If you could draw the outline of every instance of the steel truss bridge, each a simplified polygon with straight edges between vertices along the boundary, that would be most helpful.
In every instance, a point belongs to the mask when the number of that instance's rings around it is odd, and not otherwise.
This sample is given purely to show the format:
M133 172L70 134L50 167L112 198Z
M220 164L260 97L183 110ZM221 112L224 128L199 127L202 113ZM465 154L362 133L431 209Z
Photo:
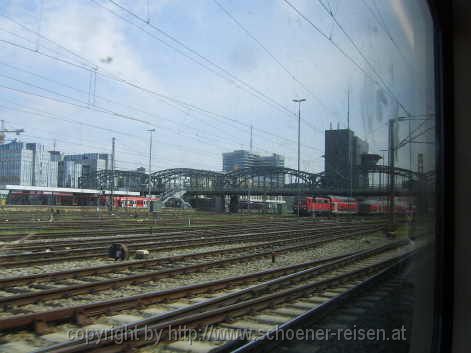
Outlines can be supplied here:
M389 193L388 184L389 176L395 174L395 194L409 194L415 192L417 183L433 180L433 175L417 173L403 168L394 168L392 172L388 166L376 165L366 170L360 170L368 175L369 185L349 187L328 186L325 180L325 172L313 173L281 167L256 167L246 168L226 173L207 170L184 168L165 169L151 174L151 189L153 194L168 195L180 191L194 195L249 195L294 196L299 194L308 195L320 195L331 194L360 196L385 195ZM114 170L97 171L96 180L97 188L104 190L115 190L138 191L144 194L148 191L148 175L144 173Z

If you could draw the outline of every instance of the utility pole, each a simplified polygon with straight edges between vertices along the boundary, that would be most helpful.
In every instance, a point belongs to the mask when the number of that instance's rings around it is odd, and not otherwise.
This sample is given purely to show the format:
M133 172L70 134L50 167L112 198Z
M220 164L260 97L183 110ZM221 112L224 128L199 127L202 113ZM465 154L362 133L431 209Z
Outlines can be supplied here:
M382 188L384 183L385 185L386 183L384 176L385 158L385 152L388 152L388 149L381 149L380 152L382 152L382 160L383 172L380 173L379 178L379 186L381 190Z
M154 127L153 129L145 130L148 131L150 133L149 148L149 158L148 183L148 197L150 197L151 193L151 180L152 156L152 150L153 136L153 132L157 131L156 130ZM149 203L149 208L150 206L150 201Z
M394 210L395 206L394 194L395 182L394 168L395 160L395 146L394 139L395 117L389 120L388 138L389 138L388 148L389 152L388 154L389 170L389 214L390 228L391 232L394 228L395 218Z
M114 201L113 199L114 185L115 177L114 173L115 163L115 142L116 138L114 136L112 139L112 146L111 165L111 172L110 199L110 211L114 210L113 209L113 205Z
M251 193L251 178L249 178L248 180L247 178L248 186L248 193L247 208L247 212L250 213L250 209ZM251 124L250 129L250 153L254 152L253 151L253 127Z
M297 145L298 143L297 160L297 214L299 218L300 212L300 187L299 183L300 165L300 132L301 112L301 103L307 100L305 99L293 99L293 102L298 103L298 138Z
M348 148L349 170L349 178L350 186L349 184L350 192L350 197L352 197L353 179L353 170L352 172L353 167L352 144L351 136L350 131L350 86L347 91L347 122L348 144Z
M412 172L413 160L413 156L412 151L413 153L412 146L412 142L410 141L409 144L409 168ZM413 139L412 138L412 121L413 120L409 119L408 124L409 132L408 134L409 140Z

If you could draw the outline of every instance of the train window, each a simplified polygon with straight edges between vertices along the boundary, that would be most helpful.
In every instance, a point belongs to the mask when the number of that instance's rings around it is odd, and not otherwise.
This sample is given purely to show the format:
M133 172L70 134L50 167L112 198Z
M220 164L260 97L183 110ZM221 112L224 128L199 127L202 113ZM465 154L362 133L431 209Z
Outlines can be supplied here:
M259 0L161 1L139 0L20 0L0 2L0 268L0 352L59 351L218 352L430 352L433 332L434 274L435 222L441 218L436 204L440 117L437 104L435 26L426 0Z

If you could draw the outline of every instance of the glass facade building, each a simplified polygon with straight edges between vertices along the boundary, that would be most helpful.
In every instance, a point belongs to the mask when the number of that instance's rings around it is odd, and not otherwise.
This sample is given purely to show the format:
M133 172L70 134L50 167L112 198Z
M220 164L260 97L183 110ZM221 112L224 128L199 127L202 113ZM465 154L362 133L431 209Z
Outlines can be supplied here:
M49 186L53 187L57 186L58 178L58 162L54 157L53 153L46 150L45 146L37 143L25 143L16 141L4 145L0 145L0 184L5 185L9 184L14 185L39 186Z

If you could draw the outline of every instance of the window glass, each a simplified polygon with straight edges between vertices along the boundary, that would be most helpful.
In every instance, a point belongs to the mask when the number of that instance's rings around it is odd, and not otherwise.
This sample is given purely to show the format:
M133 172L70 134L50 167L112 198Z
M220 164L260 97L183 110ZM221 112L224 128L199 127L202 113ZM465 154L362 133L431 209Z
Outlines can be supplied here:
M59 343L61 352L89 350L156 352L211 351L271 351L426 352L430 350L433 307L433 259L435 235L436 117L433 24L426 0L283 0L279 1L241 0L152 1L148 0L19 0L0 2L0 283L0 352L42 350Z

